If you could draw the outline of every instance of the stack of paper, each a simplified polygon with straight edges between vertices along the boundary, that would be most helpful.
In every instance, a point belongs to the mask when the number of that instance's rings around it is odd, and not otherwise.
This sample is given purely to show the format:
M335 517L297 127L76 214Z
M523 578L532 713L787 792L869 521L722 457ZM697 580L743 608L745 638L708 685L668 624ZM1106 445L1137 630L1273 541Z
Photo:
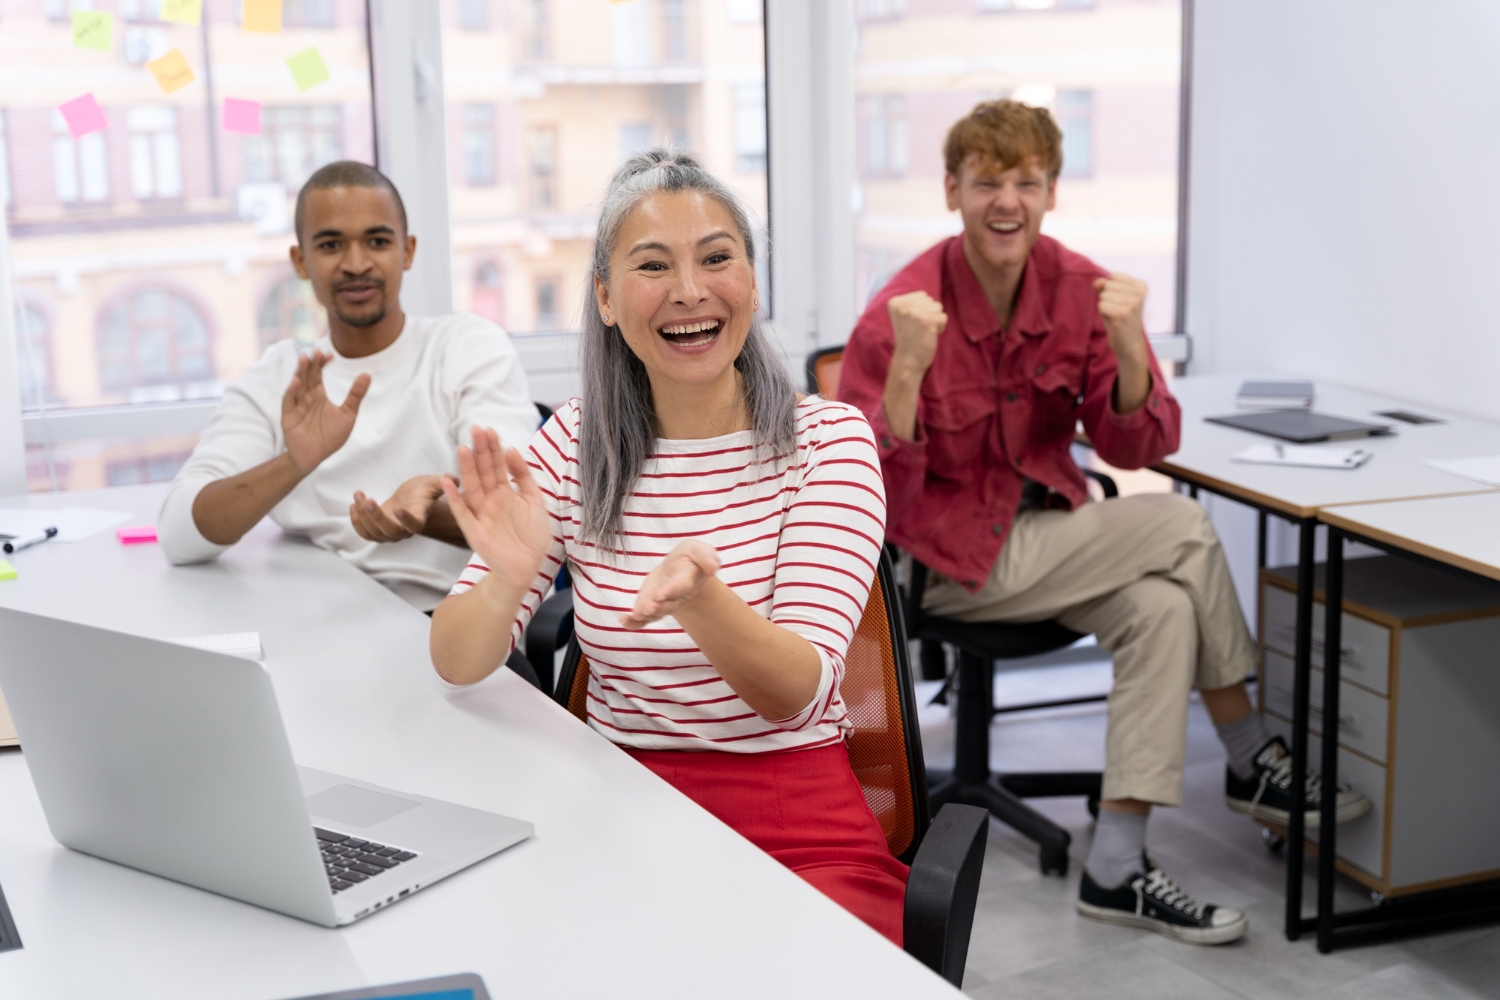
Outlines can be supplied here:
M1492 486L1500 486L1500 456L1487 456L1474 458L1447 460L1430 460L1425 463L1432 467L1481 483Z
M1285 465L1322 468L1355 469L1362 465L1373 456L1367 449L1316 445L1270 444L1253 444L1230 457L1232 461L1243 463Z

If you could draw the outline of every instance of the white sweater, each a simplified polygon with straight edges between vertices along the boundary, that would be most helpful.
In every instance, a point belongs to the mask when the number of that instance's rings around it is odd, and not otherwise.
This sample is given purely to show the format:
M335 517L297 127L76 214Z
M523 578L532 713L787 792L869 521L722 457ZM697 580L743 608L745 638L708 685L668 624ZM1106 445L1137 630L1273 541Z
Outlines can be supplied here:
M330 401L341 403L358 374L370 373L372 380L348 441L300 483L269 514L279 526L341 556L425 611L435 606L463 570L468 551L421 535L393 544L370 543L356 535L347 513L356 489L384 502L401 483L417 475L457 472L456 446L469 443L474 425L496 429L503 445L526 449L540 421L513 344L500 327L470 314L438 317L408 317L402 333L390 347L369 357L349 358L338 355L326 337L315 346L334 355L322 376ZM280 403L296 368L299 350L293 341L276 342L227 391L210 424L171 486L159 516L158 533L163 552L174 565L212 560L227 548L204 539L191 514L196 495L209 483L246 471L284 452Z

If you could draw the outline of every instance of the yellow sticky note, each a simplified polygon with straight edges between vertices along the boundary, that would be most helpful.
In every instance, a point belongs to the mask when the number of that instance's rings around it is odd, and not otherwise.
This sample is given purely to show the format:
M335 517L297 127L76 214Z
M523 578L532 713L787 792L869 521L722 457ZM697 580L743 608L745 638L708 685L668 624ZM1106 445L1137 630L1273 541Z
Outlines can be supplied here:
M162 0L160 17L162 21L191 25L200 25L202 16L203 0Z
M242 29L248 31L276 33L282 31L282 0L242 0Z
M174 49L158 59L146 63L147 68L152 72L163 92L169 94L193 82L196 78L185 57L180 49Z
M108 12L94 11L73 11L72 16L72 47L101 50L108 50L112 48L113 25L113 14Z
M304 91L330 78L325 63L315 46L289 57L286 62L300 91Z
M10 562L5 559L0 559L0 581L17 579L17 572Z

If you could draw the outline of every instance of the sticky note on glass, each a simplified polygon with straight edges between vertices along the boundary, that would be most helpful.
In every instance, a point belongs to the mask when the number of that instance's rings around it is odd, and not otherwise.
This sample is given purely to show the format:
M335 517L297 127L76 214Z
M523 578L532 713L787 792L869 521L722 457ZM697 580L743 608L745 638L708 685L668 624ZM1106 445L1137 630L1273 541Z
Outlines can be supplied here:
M116 529L117 537L122 544L139 544L159 541L155 526L145 525L146 526L122 527Z
M152 72L163 92L169 94L193 82L196 78L185 57L180 49L174 49L158 59L146 63L147 68Z
M289 57L286 62L300 91L305 91L312 87L329 79L329 73L319 51L314 47Z
M17 579L17 572L10 562L5 559L0 559L0 581Z
M223 105L223 128L227 131L249 135L259 135L261 131L261 103L256 101L226 98Z
M89 93L62 104L59 109L64 118L70 133L75 139L92 132L101 130L107 127L108 121L93 94Z
M72 43L74 47L101 50L108 50L112 48L113 29L113 14L108 12L94 11L73 11L72 16Z
M162 21L191 25L201 24L203 0L162 0L160 17Z
M282 28L282 0L242 0L242 29L246 31L263 32L280 32Z

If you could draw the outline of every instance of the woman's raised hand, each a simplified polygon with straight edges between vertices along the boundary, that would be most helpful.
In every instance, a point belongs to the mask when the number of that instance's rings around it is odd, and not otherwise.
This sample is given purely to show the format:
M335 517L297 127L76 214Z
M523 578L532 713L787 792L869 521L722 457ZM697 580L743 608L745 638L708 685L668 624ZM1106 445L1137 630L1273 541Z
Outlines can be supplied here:
M721 564L715 548L701 541L689 540L680 543L648 574L639 591L632 610L620 618L626 628L634 630L678 612L698 594L705 583L715 576Z
M444 476L442 486L457 524L471 548L486 562L492 572L516 588L526 588L534 578L552 541L552 527L543 495L521 453L515 449L503 449L496 431L477 427L473 430L473 448L459 447L458 456L463 485L462 492L450 476Z

